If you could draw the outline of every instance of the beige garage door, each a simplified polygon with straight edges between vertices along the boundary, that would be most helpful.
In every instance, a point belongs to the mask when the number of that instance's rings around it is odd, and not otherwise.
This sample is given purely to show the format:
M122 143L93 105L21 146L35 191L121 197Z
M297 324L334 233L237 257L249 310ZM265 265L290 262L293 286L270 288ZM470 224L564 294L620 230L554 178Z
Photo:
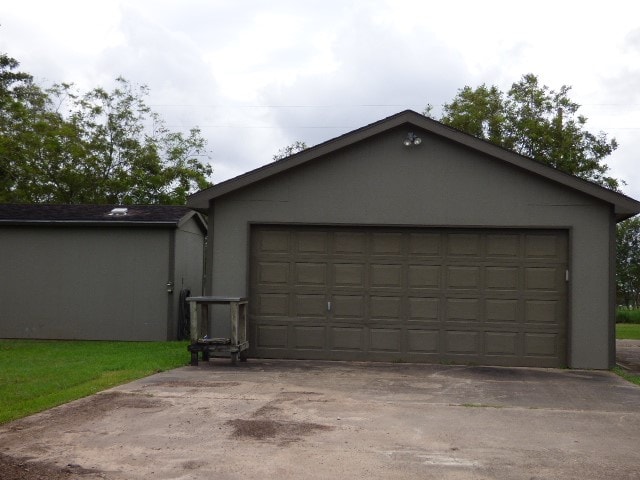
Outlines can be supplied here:
M537 366L565 366L567 235L565 231L531 230L492 230L254 226L251 231L250 334L253 355L264 358L277 358L471 363L489 365Z

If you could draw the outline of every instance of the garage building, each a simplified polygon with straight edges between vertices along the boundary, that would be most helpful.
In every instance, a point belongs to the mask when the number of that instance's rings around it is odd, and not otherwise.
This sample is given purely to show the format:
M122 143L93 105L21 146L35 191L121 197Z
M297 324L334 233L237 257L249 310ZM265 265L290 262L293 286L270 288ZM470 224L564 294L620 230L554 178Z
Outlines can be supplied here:
M0 338L116 340L162 341L184 337L184 322L181 317L180 291L187 290L196 295L202 293L203 255L207 222L197 213L183 206L144 205L51 205L5 204L0 207Z
M194 194L187 205L209 215L208 271L213 272L206 292L212 295L249 296L251 355L267 358L471 363L489 365L589 368L608 369L615 361L614 315L615 305L615 223L640 212L640 202L480 140L411 111L405 111Z

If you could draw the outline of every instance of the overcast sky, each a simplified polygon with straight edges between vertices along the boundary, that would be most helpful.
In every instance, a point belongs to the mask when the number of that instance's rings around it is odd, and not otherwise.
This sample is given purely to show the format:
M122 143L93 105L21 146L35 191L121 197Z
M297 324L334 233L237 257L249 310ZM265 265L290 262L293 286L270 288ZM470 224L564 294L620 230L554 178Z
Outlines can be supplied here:
M543 83L557 90L563 84L572 85L571 98L582 105L581 112L588 117L587 130L605 132L619 141L619 149L606 160L613 176L627 181L622 191L640 200L640 3L633 1L470 1L350 0L286 1L201 0L163 1L158 0L46 1L4 1L0 7L0 50L21 62L21 69L34 75L39 83L72 82L84 90L97 86L111 87L117 75L150 88L149 105L163 116L172 130L185 130L198 125L208 141L216 183L268 163L280 148L301 139L311 146L408 108L421 112L427 103L434 105L434 116L439 117L439 107L453 98L460 87L488 83L506 90L525 73L535 73Z

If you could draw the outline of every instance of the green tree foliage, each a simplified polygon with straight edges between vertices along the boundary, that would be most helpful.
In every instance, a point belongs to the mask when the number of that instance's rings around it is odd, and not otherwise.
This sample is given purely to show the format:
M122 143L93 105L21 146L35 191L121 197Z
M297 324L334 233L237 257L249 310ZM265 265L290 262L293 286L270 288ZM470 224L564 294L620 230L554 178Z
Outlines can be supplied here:
M149 92L146 86L135 87L123 78L118 78L114 89L110 91L99 88L80 94L69 84L59 84L45 90L36 85L30 75L15 71L19 63L3 54L0 58L0 202L127 204L184 204L189 193L210 186L211 167L200 160L206 153L206 143L197 127L192 129L187 135L170 131L158 114L152 112L145 102Z
M303 141L295 141L295 142L287 146L280 149L277 153L273 155L273 162L287 157L297 153L308 148L306 143Z
M608 168L602 161L618 147L615 139L608 140L605 133L594 134L586 130L587 119L578 113L580 106L569 98L570 87L562 86L557 92L542 84L534 74L526 74L505 93L495 86L482 85L474 89L468 86L460 89L453 100L443 106L442 123L569 173L612 189L618 189L618 181L607 175ZM617 256L616 283L619 304L638 307L640 302L640 218L635 218L619 223L617 229ZM432 106L427 104L424 114L432 117Z
M584 128L588 119L578 113L580 106L569 98L570 87L562 86L557 92L540 83L536 75L526 74L505 93L495 86L482 85L474 89L468 86L460 89L453 100L443 106L442 123L554 167L560 170L613 189L617 189L619 181L607 175L608 167L601 161L618 147L615 139L608 140L605 133L592 134ZM429 106L425 113L429 115L431 111Z
M28 174L31 167L30 162L21 162L28 151L32 151L36 154L40 154L42 149L40 134L48 127L46 111L47 96L38 86L34 84L32 76L26 73L15 71L19 65L17 61L4 54L0 54L0 199L3 200L17 188L17 184Z
M618 302L619 305L636 308L640 307L640 217L636 217L620 222L617 226L616 244L617 249L616 262L616 283Z

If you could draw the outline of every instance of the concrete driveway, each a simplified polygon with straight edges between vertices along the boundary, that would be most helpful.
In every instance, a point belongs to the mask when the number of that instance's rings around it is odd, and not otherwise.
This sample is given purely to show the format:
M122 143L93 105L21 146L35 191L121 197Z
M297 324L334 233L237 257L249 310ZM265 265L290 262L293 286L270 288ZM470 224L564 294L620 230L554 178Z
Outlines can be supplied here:
M400 364L251 360L234 368L227 361L215 360L208 363L161 373L28 418L0 427L0 453L64 467L76 474L71 478L144 479L318 479L341 478L394 479L640 479L640 389L609 372Z
M640 340L624 339L626 340L616 340L616 358L617 364L632 374L640 375Z

